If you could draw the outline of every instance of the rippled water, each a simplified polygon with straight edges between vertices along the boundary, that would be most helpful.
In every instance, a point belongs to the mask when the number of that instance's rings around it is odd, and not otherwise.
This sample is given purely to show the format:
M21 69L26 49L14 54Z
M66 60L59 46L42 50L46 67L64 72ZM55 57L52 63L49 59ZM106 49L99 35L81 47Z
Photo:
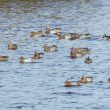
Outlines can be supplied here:
M0 2L0 55L9 55L9 61L0 63L0 110L63 110L110 110L110 104L109 106L110 96L110 84L107 83L107 78L109 78L110 60L110 45L109 41L105 41L100 38L105 34L110 34L110 27L109 29L110 21L110 0L53 0L37 0L27 1L23 0L19 1L7 1L9 0ZM30 38L30 32L43 29L47 26L56 27L61 27L64 33L73 32L90 33L93 37L90 39L77 40L73 41L65 40L57 40L57 38L52 35L44 38L34 39ZM43 52L43 48L42 48L45 43L48 43L49 45L56 44L58 47L58 52L51 53L45 54L43 59L40 60L36 63L20 64L18 59L21 55L28 56L32 56L35 51ZM86 56L75 60L69 58L69 54L71 46L78 47L88 47L92 50L92 54L89 56L93 59L93 63L89 65L83 63ZM82 75L87 75L95 77L93 83L78 87L65 88L64 83L66 79L70 79L74 81L78 80ZM18 51L11 51L7 49L7 45L9 41L17 42L18 46Z

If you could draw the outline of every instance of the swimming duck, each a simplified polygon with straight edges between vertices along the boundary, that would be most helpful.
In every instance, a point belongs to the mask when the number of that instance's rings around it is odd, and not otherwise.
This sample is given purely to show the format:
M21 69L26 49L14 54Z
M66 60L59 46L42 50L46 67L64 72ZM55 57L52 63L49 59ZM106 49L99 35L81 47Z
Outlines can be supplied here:
M90 49L88 48L73 48L72 46L70 54L71 58L75 58L83 56L86 54L89 54L90 53Z
M69 80L66 80L65 85L63 86L68 87L75 86L76 85L73 81Z
M72 59L76 58L84 56L82 55L84 54L74 52L70 54L70 56Z
M65 39L70 40L75 40L80 38L80 34L76 33L69 33L64 35Z
M10 57L6 56L0 56L0 61L8 61L8 58Z
M91 36L88 32L87 34L80 34L80 39L92 38L91 37Z
M9 42L8 47L8 49L15 50L17 49L17 44L12 44L14 43Z
M58 50L56 45L53 45L49 47L48 44L45 44L44 47L44 51L47 52L53 52Z
M105 35L101 38L105 40L110 40L110 34L109 36L105 34L103 34Z
M38 53L36 51L33 58L35 59L39 59L43 58L43 53Z
M34 38L43 37L46 35L41 31L33 32L32 30L30 37Z
M71 40L75 40L80 38L80 34L76 33L70 33L63 35L60 34L62 33L57 33L56 35L58 39L64 39Z
M84 63L90 64L91 62L92 64L92 60L88 55L87 59L86 57Z
M83 75L80 80L81 83L87 83L92 82L93 78L94 77L88 76L84 77L86 76Z
M83 54L90 54L91 52L92 51L88 48L79 48L79 51Z
M19 58L19 62L22 63L35 63L37 60L32 57L33 58L29 57L27 58L22 56Z
M83 49L84 48L73 48L73 47L69 50L71 50L71 53L82 53Z
M81 86L82 84L82 83L78 81L76 82L74 82L70 80L66 80L65 85L63 86L67 87L76 86Z
M75 58L83 56L83 55L79 50L79 48L73 48L72 46L71 50L70 55L71 58Z
M61 28L57 28L51 29L50 27L46 27L45 29L45 33L48 34L55 34L61 32Z
M55 34L59 40L64 39L65 39L65 36L61 35L61 32Z

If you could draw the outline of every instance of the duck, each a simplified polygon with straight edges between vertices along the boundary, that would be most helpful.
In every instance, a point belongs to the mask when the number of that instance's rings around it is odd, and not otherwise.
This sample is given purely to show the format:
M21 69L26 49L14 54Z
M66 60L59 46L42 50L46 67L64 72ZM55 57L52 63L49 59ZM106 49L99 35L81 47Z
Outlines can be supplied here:
M84 75L80 78L79 82L84 83L88 83L93 81L93 77L89 76L84 76Z
M39 59L43 58L44 53L40 53L36 52L35 53L33 58L35 59Z
M73 81L69 80L67 80L63 83L65 83L64 86L67 87L75 86L76 85Z
M65 36L60 34L62 33L60 32L59 32L55 34L59 40L64 39L65 39Z
M84 56L85 54L89 54L90 53L90 49L88 48L73 48L73 47L69 50L71 50L70 53L71 58L75 58Z
M70 80L67 80L63 83L65 83L64 86L67 87L77 86L81 86L82 84L82 83L78 81L76 82L74 82Z
M110 35L108 35L104 34L102 38L104 40L110 40Z
M44 32L40 31L34 32L33 30L30 35L31 39L32 38L44 37L45 36Z
M48 44L45 44L44 47L44 52L54 52L58 50L56 45L48 46Z
M56 34L57 38L60 39L75 40L80 38L80 34L76 33L70 33L63 35L62 36L61 32L57 33Z
M0 54L0 61L8 61L9 56L1 56Z
M75 40L80 38L80 34L76 33L69 33L64 35L65 39L70 40Z
M44 31L45 31L46 34L55 34L61 32L61 28L55 28L51 29L48 25L48 27L46 27Z
M72 59L79 58L77 57L82 57L83 55L84 54L73 52L75 53L71 53L70 56Z
M22 63L35 63L37 60L32 57L25 57L21 56L19 59L19 62Z
M92 60L88 55L87 59L86 57L84 63L90 64L91 62L92 64Z
M87 34L80 34L80 39L85 39L88 38L86 39L91 38L91 35L89 33L85 33Z
M77 47L73 48L73 47L69 50L71 50L71 53L81 53L83 49L84 48L75 48Z
M83 48L79 48L79 52L80 50L82 54L90 54L91 52L91 50L89 48L85 47Z
M72 59L83 56L83 55L79 50L79 48L73 48L73 47L69 50L72 50L70 52L70 56Z
M17 44L12 44L14 43L9 42L8 47L8 49L12 50L16 50L17 48Z

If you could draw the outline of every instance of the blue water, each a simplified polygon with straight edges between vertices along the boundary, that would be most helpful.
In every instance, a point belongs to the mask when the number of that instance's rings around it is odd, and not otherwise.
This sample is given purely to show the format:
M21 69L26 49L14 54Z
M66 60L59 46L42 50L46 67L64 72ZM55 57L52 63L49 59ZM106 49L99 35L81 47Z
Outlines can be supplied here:
M5 55L9 56L9 60L6 62L0 62L0 110L110 110L110 103L109 105L110 97L110 85L107 81L110 75L110 54L110 42L102 40L103 33L110 35L110 0L53 0L37 0L27 1L23 0L19 1L8 1L0 2L0 55ZM61 27L63 33L75 32L84 33L90 33L93 37L90 39L76 40L72 41L66 40L59 40L53 35L48 36L43 38L34 39L30 38L30 32L40 30L45 28L46 26L55 27ZM32 56L35 51L43 52L43 46L46 42L50 45L56 44L58 47L58 52L44 54L44 58L35 63L19 64L19 58L21 55L26 56ZM87 56L80 58L76 59L72 59L69 57L70 53L70 48L73 47L88 47L93 51L89 56L93 59L93 63L89 65L84 64L84 60ZM93 76L94 78L93 82L79 87L64 88L64 84L65 80L69 79L75 81L77 81L82 75ZM10 41L14 42L18 44L18 49L15 51L7 49L7 45Z

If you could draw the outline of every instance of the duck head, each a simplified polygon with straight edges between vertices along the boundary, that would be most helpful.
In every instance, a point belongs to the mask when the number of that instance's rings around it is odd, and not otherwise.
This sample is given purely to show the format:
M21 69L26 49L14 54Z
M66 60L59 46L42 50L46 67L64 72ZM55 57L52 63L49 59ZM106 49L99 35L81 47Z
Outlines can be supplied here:
M51 29L50 28L48 25L46 28L46 33L49 34L50 34Z
M46 44L45 43L44 48L47 48L48 46L48 44Z
M35 32L32 31L30 35L30 37L33 37L35 33Z

